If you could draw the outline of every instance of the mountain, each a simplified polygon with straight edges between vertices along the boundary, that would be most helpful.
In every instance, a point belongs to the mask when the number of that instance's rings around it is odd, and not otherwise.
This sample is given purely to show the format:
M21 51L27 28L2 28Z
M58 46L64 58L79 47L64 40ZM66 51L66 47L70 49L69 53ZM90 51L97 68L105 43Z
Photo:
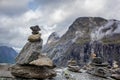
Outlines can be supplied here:
M56 42L60 39L59 35L55 32L53 32L53 34L52 32L50 36L49 36L46 44L51 44Z
M120 66L120 21L116 20L109 20L99 17L79 17L72 23L67 31L57 42L52 45L52 44L48 46L47 44L47 48L43 48L43 52L47 54L54 62L57 66L66 66L69 59L70 60L72 58L76 60L78 64L79 65L83 65L87 63L91 60L91 53L95 53L95 54L103 59L103 61L111 62L116 61L119 63Z
M14 63L15 61L15 57L16 57L18 53L12 48L7 46L0 46L0 63Z

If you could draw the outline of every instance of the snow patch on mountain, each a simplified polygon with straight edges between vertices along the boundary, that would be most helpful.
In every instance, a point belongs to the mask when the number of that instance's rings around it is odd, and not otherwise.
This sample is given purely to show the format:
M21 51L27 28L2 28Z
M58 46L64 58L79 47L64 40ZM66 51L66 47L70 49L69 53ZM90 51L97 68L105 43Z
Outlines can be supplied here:
M120 21L113 20L109 20L106 24L100 27L96 27L95 30L94 28L90 35L91 36L91 40L94 41L100 40L101 39L105 36L114 34L115 33L120 33Z
M80 31L76 31L75 34L75 38L73 39L72 40L73 43L77 41L76 40L80 37L82 37L84 33Z

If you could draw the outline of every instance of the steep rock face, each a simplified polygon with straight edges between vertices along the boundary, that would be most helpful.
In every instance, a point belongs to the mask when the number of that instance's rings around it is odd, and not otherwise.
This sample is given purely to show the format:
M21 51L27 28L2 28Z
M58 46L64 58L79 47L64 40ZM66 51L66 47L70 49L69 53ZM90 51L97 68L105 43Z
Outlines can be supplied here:
M17 77L25 78L34 79L44 79L49 78L55 76L56 76L56 72L54 70L50 69L46 68L48 67L43 67L33 66L35 67L31 66L24 66L16 65L11 68L12 72L11 71L12 75L13 75Z
M69 28L67 32L61 37L58 42L53 45L55 46L48 46L48 49L43 50L43 52L48 53L48 56L53 59L54 63L59 66L65 66L67 65L67 61L72 58L76 60L79 65L84 65L84 64L89 62L90 60L91 53L95 53L98 56L102 57L104 61L113 62L111 61L115 60L119 62L120 55L119 57L120 51L120 38L119 40L120 34L120 21L114 20L107 20L103 18L97 17L81 17L77 19L76 19L73 23Z
M59 35L55 32L53 32L53 34L52 32L48 38L47 43L43 46L42 51L45 52L47 52L45 50L49 51L49 49L50 51L52 46L53 48L55 44L56 46L56 44L59 40L60 39Z
M4 46L0 46L0 63L15 63L15 59L18 53L12 48L10 47Z
M30 43L32 42L27 42L26 44L19 54L16 58L16 63L19 64L28 64L32 61L38 59L38 57L40 54L40 53L42 46L42 39L41 42L34 42Z

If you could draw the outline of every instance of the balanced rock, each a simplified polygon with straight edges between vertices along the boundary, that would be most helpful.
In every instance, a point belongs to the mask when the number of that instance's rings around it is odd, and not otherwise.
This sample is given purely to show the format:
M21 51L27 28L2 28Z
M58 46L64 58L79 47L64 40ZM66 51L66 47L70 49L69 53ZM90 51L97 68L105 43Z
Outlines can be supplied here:
M28 41L30 42L34 42L41 41L41 34L39 33L37 34L33 34L28 37Z
M53 67L53 63L51 59L44 55L39 55L39 59L35 60L29 63L32 65L40 66Z
M32 30L32 34L38 34L41 29L40 29L38 25L34 26L31 26L30 29Z
M32 61L38 59L38 57L40 54L42 46L42 41L40 42L30 42L26 43L26 44L23 48L19 54L16 59L16 63L18 64L25 65L23 64L28 64Z
M11 74L17 77L23 78L34 79L44 79L51 78L55 76L56 76L56 72L53 70L46 67L30 66L29 66L25 65L27 66L16 65L12 67L11 70Z

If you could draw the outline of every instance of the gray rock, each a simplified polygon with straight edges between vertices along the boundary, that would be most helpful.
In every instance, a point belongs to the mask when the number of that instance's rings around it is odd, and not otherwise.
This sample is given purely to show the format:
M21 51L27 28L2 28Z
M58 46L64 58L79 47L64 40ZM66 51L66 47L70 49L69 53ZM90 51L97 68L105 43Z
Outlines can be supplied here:
M24 78L35 79L44 79L51 78L55 76L56 76L56 72L53 70L46 67L30 66L26 66L16 65L14 66L12 66L11 69L11 74L15 76L16 77Z
M112 73L111 72L107 67L109 65L107 63L103 63L102 60L102 58L97 57L95 58L94 58L91 64L91 70L90 68L87 72L93 75L94 75L106 78L111 76Z
M117 80L120 80L120 74L112 74L112 76L111 77Z
M38 34L34 34L29 36L28 39L29 42L36 42L41 41L41 34L40 33Z
M41 30L37 24L36 26L32 26L29 28L33 31L40 31Z
M68 70L74 72L80 72L80 67L78 66L68 66Z
M99 57L95 58L91 61L93 62L91 63L102 64L102 59Z
M38 59L38 57L40 54L42 46L42 41L40 42L30 42L26 43L26 44L23 48L19 54L16 59L16 63L18 64L25 65L23 64L28 64L32 61Z
M31 26L30 29L32 30L32 34L38 34L41 29L40 29L38 25L34 26Z
M106 78L111 76L111 73L107 68L103 67L93 67L95 68L91 68L91 69L87 71L88 73L93 75Z
M53 67L53 63L51 59L44 55L39 55L39 58L36 60L32 60L34 61L30 62L31 65L40 66Z

